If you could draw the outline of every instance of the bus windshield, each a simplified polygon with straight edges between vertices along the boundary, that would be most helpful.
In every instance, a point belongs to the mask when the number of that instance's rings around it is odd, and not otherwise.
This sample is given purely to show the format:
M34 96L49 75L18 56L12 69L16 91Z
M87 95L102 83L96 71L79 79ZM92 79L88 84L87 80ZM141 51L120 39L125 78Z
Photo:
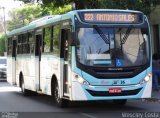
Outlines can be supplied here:
M149 39L148 32L147 28L134 28L130 26L130 27L119 28L115 28L101 27L96 26L92 28L79 28L77 31L77 41L76 48L77 60L82 64L87 66L114 67L129 67L138 66L146 64L149 60Z

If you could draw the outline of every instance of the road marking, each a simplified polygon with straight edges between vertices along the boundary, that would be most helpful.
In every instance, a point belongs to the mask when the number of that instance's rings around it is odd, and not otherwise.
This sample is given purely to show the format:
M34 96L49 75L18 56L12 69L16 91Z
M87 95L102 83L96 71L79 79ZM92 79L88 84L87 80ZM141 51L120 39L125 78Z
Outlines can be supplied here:
M97 117L90 115L86 113L80 113L81 115L86 116L89 118L97 118Z

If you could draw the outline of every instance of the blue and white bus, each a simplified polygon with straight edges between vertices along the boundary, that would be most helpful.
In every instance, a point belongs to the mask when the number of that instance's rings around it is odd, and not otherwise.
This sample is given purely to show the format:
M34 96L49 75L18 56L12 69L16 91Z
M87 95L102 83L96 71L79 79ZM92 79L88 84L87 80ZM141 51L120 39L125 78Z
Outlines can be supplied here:
M62 15L48 16L32 22L28 25L12 31L8 33L7 81L13 85L20 86L24 95L28 95L30 91L33 91L53 96L56 103L60 106L66 106L69 101L113 100L117 104L124 105L128 99L143 98L151 98L152 81L151 42L150 29L147 17L142 12L129 10L87 9L89 10L75 10Z

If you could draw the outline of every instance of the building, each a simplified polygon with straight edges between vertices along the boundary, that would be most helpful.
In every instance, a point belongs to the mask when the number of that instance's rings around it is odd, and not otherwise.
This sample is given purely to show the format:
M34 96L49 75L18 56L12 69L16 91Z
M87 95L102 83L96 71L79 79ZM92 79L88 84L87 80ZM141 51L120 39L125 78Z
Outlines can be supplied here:
M160 5L158 5L157 7L156 5L156 9L155 7L149 16L149 19L151 28L152 40L153 38L152 43L153 49L153 53L158 53L160 57Z

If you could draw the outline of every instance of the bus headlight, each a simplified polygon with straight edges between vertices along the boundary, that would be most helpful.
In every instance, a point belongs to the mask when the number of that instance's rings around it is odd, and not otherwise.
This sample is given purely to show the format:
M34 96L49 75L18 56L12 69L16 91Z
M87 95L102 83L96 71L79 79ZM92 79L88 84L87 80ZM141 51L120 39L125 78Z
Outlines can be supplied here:
M73 74L73 76L74 80L75 80L80 83L85 85L89 85L89 82L88 82L78 75L77 74Z
M152 74L150 72L145 78L140 81L140 84L143 84L147 82L152 78Z

